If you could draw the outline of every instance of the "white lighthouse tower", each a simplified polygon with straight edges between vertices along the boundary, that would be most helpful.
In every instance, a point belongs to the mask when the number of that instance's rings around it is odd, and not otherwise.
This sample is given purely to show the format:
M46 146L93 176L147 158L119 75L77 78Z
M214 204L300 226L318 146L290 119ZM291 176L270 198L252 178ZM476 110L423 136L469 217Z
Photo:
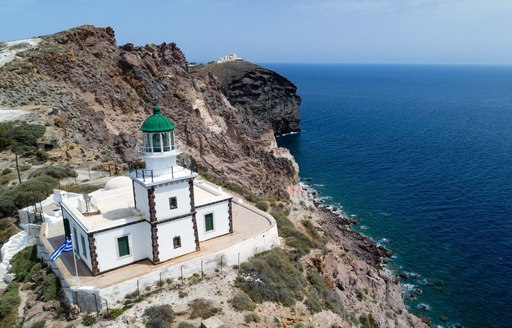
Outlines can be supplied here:
M176 157L180 153L174 135L174 126L167 117L163 116L159 107L155 106L153 110L153 114L144 121L140 129L143 133L143 145L139 155L146 163L145 169L138 169L129 173L133 186L135 207L142 212L151 226L150 232L151 234L152 254L148 254L148 258L157 263L172 257L199 249L199 238L197 230L193 180L197 177L197 173L176 164ZM163 247L172 251L162 257L159 250ZM174 243L175 245L161 245L165 243ZM160 237L165 235L165 241ZM177 237L170 239L169 235Z

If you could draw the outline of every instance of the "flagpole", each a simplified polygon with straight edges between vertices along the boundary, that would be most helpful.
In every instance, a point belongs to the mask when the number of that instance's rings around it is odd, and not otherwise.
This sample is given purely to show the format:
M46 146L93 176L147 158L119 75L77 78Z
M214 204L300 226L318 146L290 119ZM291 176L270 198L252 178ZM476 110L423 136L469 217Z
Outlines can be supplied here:
M72 240L78 240L73 238L73 234L71 233L70 235L73 252L72 251L73 257L74 265L76 277L76 282L78 286L79 288L80 286L80 281L78 273L76 260L75 253L74 241Z

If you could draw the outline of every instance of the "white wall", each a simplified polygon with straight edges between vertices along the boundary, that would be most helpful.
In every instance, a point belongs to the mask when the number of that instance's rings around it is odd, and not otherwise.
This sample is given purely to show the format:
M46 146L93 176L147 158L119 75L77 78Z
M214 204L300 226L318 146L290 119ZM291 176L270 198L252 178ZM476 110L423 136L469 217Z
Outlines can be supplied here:
M229 223L228 204L228 200L211 205L207 205L196 208L197 213L196 216L199 238L200 242L223 235L229 233ZM205 229L205 221L204 216L209 213L213 213L213 230L206 232Z
M97 247L97 258L100 272L108 270L137 261L148 258L152 258L152 252L150 226L146 221L142 221L139 223L130 225L113 230L98 233L94 233L94 236ZM118 255L118 249L117 238L125 235L128 235L129 242L130 254L120 258Z
M158 233L159 255L160 262L192 252L196 251L195 239L192 221L192 216L188 216L180 219L167 222L158 225ZM181 247L175 249L173 243L173 239L176 235L181 237Z
M148 192L146 188L138 183L135 183L134 186L135 186L135 190L136 208L140 210L143 213L146 218L149 218L149 215Z
M271 222L271 226L264 232L251 238L242 241L224 249L216 252L207 253L183 262L171 263L167 266L161 267L148 274L111 286L99 289L99 294L101 298L106 298L111 305L117 301L122 300L124 296L137 290L137 284L139 287L142 294L147 286L155 286L159 279L176 278L180 277L182 270L185 277L189 276L195 273L200 273L202 266L205 273L212 272L216 269L219 269L221 257L224 268L241 263L247 260L255 254L272 248L279 245L279 241L277 227L273 218L268 214L252 208L246 204L240 203L240 205L250 209L259 213Z
M155 186L155 195L156 213L158 220L166 219L172 217L182 214L186 213L190 213L190 196L188 180L175 183L170 183L165 185L159 186ZM177 197L177 208L172 210L170 209L169 204L169 197Z

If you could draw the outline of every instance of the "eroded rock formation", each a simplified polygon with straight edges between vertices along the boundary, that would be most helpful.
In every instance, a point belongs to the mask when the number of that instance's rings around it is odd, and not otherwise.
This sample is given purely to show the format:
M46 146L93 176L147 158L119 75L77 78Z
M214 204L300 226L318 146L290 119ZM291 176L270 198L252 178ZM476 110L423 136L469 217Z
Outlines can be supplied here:
M215 62L205 65L201 65L192 69L195 75L199 76L208 74L212 74L217 77L221 85L222 91L232 105L240 109L246 109L260 120L271 124L276 136L299 131L299 106L301 101L300 97L296 94L297 89L295 85L284 77L272 71L246 61L241 59L227 61L220 63Z

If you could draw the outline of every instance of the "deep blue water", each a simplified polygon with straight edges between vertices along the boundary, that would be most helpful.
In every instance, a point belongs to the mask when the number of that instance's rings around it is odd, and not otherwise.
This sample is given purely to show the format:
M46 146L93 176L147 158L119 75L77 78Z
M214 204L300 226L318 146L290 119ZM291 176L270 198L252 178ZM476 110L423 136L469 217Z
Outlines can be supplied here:
M448 327L457 322L467 327L512 327L512 67L373 65L299 65L267 64L266 66L287 77L296 84L303 101L301 107L301 134L278 138L279 145L289 148L299 164L301 178L309 177L323 196L332 196L330 203L342 205L346 212L357 215L360 223L356 229L377 240L388 239L387 245L396 256L389 265L390 269L418 273L417 277L402 279L406 286L417 285L424 292L415 300L405 297L413 313L430 316L434 323ZM429 304L430 312L419 309L419 303Z

